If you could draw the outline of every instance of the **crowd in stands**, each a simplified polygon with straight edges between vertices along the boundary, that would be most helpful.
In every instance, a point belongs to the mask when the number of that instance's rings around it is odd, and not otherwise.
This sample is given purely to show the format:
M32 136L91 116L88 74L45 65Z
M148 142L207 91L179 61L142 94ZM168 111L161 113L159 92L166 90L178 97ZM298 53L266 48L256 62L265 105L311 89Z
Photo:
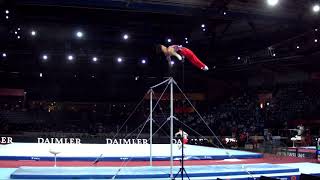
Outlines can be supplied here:
M203 119L189 106L187 102L174 102L179 107L189 108L187 112L182 111L174 114L182 123L176 126L181 126L187 129L190 134L197 135L197 132L202 135L212 135L213 131L217 136L242 137L245 135L264 135L264 129L270 129L271 134L281 135L279 129L294 128L289 126L289 122L298 119L315 119L320 117L318 109L320 106L320 89L313 85L299 84L277 85L271 92L272 97L261 103L258 95L258 91L252 90L246 90L240 93L240 95L230 97L217 105L204 105L200 102L195 102L195 106L201 114ZM130 114L134 108L134 103L88 105L89 108L76 109L78 107L62 107L55 103L30 103L25 110L21 105L16 105L0 104L0 123L1 133L16 133L28 131L35 132L68 132L87 133L91 134L117 132L124 122L128 119L127 123L122 128L122 133L129 133L145 122L148 117L148 100L133 114ZM154 113L155 128L159 127L169 116L169 106L165 102L161 102L159 106ZM320 133L317 131L308 131L312 134ZM163 130L162 133L168 133L168 130ZM142 132L149 132L147 128ZM313 129L307 126L306 129ZM164 127L169 128L166 124Z

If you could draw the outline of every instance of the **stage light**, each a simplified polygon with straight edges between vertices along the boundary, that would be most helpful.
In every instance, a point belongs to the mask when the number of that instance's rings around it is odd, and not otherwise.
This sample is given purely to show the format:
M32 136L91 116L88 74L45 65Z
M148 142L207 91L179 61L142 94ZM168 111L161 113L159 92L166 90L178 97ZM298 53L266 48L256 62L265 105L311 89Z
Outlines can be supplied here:
M202 24L201 27L204 28L205 28L205 24Z
M228 13L224 12L223 11L223 15L226 15Z
M69 56L67 57L69 61L71 61L75 58L71 55L67 55Z
M268 5L273 6L274 6L278 4L279 0L267 0Z
M276 54L275 53L272 54L275 58Z
M7 57L7 54L6 53L2 53L2 57Z
M170 61L170 64L173 65L176 63L174 61Z
M18 36L17 35L17 39L20 39L22 37Z
M267 102L266 105L269 106L270 104L271 103Z
M135 76L135 77L136 82L139 78L139 76Z
M141 62L142 64L146 64L146 60L144 59L142 59Z
M186 38L185 36L185 40L188 40L187 36Z
M320 7L319 4L317 4L313 5L313 8L312 8L315 13L316 11L316 13L320 11Z
M130 37L129 36L128 34L124 34L123 37L124 40L126 40Z
M38 75L41 77L43 77L43 74L41 73Z
M32 36L35 36L36 35L36 31L32 30L31 33Z
M301 48L299 47L301 46L296 46L297 49Z
M9 16L6 16L6 19L9 19Z
M15 31L14 33L17 34L19 32Z
M8 14L9 14L9 10L5 10L5 13Z
M79 30L76 34L76 35L78 38L82 38L83 37L83 33L80 31Z
M201 30L206 31L205 27L204 29Z
M186 41L184 42L187 44L190 42Z
M168 43L171 43L172 41L171 37L170 39L169 37L167 40Z
M317 32L318 30L316 27L315 31Z
M98 60L98 58L97 57L93 57L92 60L93 62L97 62Z
M240 60L241 58L242 57L238 56L237 59Z
M122 61L123 61L121 57L118 57L117 60L120 64Z
M48 57L45 53L42 57L43 60L47 60L48 58Z
M315 39L314 42L317 43L318 41L319 40Z
M20 31L21 29L19 26L17 30Z

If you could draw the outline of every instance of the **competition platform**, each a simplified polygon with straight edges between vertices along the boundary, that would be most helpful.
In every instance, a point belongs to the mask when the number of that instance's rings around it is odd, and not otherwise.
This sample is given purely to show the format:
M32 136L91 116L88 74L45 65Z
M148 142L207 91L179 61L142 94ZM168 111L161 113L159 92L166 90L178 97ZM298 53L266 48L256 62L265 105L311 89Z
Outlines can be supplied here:
M14 143L0 146L0 179L107 179L161 180L170 179L170 168L169 164L170 154L170 144L153 144L153 166L148 165L150 158L149 153L149 144L52 144L30 143ZM303 162L304 159L293 157L265 157L261 154L243 151L222 149L192 145L185 145L185 169L191 179L203 180L210 179L256 179L262 176L274 177L289 180L294 179L298 179L301 173L320 176L320 164L307 162ZM173 150L174 158L173 174L178 173L180 167L181 151L176 143ZM57 154L57 167L54 166L52 150L61 152ZM181 175L177 174L177 179L181 179ZM95 163L98 159L99 163Z
M24 160L53 161L55 157L49 152L53 150L59 152L57 156L57 161L94 161L98 159L100 161L150 161L150 144L59 144L37 143L14 143L0 146L0 160ZM234 158L239 159L262 158L263 154L242 151L232 150L193 145L185 145L185 160L211 160L234 159ZM170 144L152 144L152 159L155 161L170 160ZM173 147L173 159L181 159L181 151L176 143Z

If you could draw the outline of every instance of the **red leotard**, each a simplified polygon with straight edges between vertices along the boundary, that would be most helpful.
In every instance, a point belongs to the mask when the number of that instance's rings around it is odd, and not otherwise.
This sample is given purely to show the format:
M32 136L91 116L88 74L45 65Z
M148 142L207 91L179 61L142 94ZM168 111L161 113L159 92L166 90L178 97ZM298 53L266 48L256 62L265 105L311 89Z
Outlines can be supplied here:
M179 48L179 49L178 53L182 55L187 59L194 65L200 69L203 70L207 70L206 68L207 66L193 53L190 49L183 47Z

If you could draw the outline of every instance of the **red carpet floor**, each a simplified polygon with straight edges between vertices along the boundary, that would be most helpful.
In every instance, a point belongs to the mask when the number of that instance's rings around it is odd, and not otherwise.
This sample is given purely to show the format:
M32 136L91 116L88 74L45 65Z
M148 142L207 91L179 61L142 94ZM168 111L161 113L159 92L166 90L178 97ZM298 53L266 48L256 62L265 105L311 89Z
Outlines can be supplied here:
M244 164L265 163L270 163L277 164L288 163L307 162L311 162L315 163L318 161L315 159L311 159L292 157L287 157L264 154L264 158L256 159L243 159L240 161L235 161L213 160L186 160L184 165L212 165L235 164ZM146 161L142 161L122 162L98 162L97 164L93 165L93 162L87 161L58 161L57 166L148 166L150 162ZM0 160L0 168L16 168L22 166L53 166L55 162L51 161L8 161ZM155 166L169 166L171 161L154 161L153 164ZM175 161L173 165L180 165L180 161Z

